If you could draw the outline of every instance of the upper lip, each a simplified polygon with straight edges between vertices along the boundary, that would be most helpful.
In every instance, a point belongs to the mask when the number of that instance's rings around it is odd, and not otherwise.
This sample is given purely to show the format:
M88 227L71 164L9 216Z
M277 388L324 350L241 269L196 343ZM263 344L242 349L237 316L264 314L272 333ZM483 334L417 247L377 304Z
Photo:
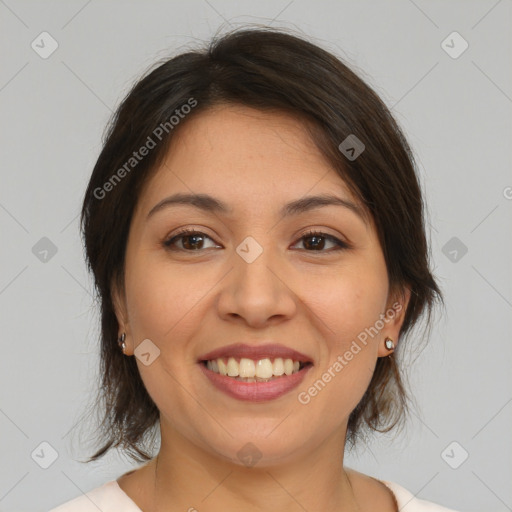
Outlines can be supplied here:
M305 363L308 362L313 363L312 359L306 355L298 351L279 344L268 344L253 346L241 343L237 343L218 348L200 356L198 361L203 361L212 360L225 357L245 358L257 360L268 358L275 358L280 357L284 359L290 359Z

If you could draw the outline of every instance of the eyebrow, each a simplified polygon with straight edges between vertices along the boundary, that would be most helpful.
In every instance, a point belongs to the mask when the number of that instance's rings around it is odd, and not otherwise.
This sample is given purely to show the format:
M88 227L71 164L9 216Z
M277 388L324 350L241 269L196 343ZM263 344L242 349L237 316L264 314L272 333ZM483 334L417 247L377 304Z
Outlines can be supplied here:
M348 200L329 194L321 194L323 195L307 196L285 204L280 210L279 215L281 219L287 217L307 212L327 206L341 206L350 210L360 217L366 225L367 222L365 213L362 208L356 204ZM230 214L234 211L221 201L207 194L188 194L178 193L165 198L156 204L150 211L147 216L148 219L159 211L173 206L182 205L190 205L208 213Z

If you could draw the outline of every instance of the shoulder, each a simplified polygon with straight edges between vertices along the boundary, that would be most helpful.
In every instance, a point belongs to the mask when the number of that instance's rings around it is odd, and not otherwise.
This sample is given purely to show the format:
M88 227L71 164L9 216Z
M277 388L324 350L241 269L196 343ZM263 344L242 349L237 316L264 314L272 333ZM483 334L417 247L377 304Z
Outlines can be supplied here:
M419 499L406 489L397 483L389 481L381 480L346 467L347 476L348 475L357 499L364 509L375 510L396 511L397 509L401 512L457 512L452 509L447 508L433 502Z
M124 512L141 512L134 502L124 493L115 480L108 482L85 493L50 510L49 512L98 512L99 509L103 512L117 512L121 510Z
M137 506L120 487L115 479L82 495L64 503L50 510L49 512L96 512L100 510L103 512L118 512L118 510L123 510L123 512L142 512ZM413 494L395 482L378 480L383 484L392 492L396 499L400 512L458 512L442 506L433 502L416 498Z
M411 492L394 482L379 480L392 491L397 501L400 512L458 512L456 511L445 507L433 502L416 498Z

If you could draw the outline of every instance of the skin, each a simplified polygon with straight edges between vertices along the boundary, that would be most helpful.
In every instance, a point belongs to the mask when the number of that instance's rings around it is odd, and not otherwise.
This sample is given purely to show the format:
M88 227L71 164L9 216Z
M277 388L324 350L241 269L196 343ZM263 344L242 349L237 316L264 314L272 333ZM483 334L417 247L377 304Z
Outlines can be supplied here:
M404 314L399 313L383 327L307 405L299 403L297 394L308 389L348 349L359 333L376 322L398 299L390 294L387 270L374 225L344 206L328 206L280 220L277 211L286 203L308 195L331 193L357 204L344 183L310 140L303 124L285 114L265 113L242 106L227 105L206 111L179 127L164 161L142 192L132 221L127 248L124 289L112 291L121 332L126 332L126 355L131 357L141 340L150 339L161 353L148 367L136 360L145 386L161 412L161 450L157 458L118 479L119 486L144 512L186 510L193 506L199 511L261 510L396 511L392 493L379 481L342 466L348 418L368 387L378 357L390 355L383 342L387 336L397 341ZM198 368L197 357L211 350L237 341L255 345L275 341L309 355L315 363L300 386L277 399L258 403L243 402L230 397L213 387ZM165 197L178 192L211 194L233 208L233 214L204 212L189 205L164 208L147 218L149 211ZM234 251L247 236L253 237L264 250L254 262L248 263ZM337 246L326 238L318 250L309 238L301 237L310 228L351 244L349 249L334 250ZM245 467L236 454L248 442L254 443L262 457L254 467ZM184 226L208 235L198 241L185 238L175 242L175 252L162 245ZM401 303L404 312L409 297L406 292Z

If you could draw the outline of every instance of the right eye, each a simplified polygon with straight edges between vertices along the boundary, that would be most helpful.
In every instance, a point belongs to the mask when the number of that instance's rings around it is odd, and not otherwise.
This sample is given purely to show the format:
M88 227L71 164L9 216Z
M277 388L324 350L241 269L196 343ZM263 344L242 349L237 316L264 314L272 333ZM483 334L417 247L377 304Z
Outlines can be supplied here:
M204 239L213 240L207 235L199 231L189 229L185 229L162 243L169 250L191 252L201 250L204 248L202 247ZM181 242L182 247L176 246L176 242Z

